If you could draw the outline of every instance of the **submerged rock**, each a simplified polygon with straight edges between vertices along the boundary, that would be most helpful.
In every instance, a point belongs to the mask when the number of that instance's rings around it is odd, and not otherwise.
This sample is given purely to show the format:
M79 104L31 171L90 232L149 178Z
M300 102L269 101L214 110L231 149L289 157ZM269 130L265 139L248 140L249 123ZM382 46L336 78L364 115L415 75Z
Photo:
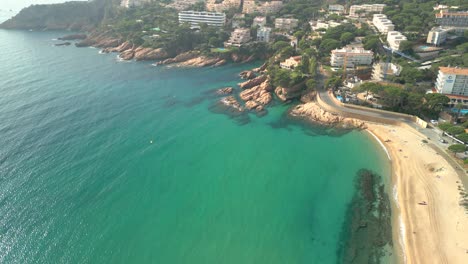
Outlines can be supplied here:
M224 88L223 88L216 90L216 94L219 95L227 95L232 93L233 91L233 87L226 87Z
M69 42L66 42L62 43L54 44L54 46L68 46L72 44Z
M244 71L239 74L239 75L242 79L246 79L249 80L255 78L256 76L255 72L251 71Z
M87 35L85 34L70 34L72 35L68 35L58 38L58 40L64 40L62 41L71 40L82 40L87 38Z

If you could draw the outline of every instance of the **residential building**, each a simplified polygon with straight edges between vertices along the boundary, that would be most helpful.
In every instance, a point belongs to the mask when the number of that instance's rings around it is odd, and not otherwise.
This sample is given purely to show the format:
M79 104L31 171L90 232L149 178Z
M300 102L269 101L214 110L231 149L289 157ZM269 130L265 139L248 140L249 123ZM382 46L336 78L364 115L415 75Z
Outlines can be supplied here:
M253 25L251 26L255 27L258 26L262 27L266 25L266 17L262 16L258 16L256 17L255 17L253 21Z
M373 17L373 21L372 21L374 25L380 33L387 34L389 31L393 31L395 27L391 20L388 19L386 15L382 14L374 14Z
M453 12L445 10L440 10L440 12L435 15L436 17L436 23L441 26L447 27L468 28L468 13L467 11L463 12Z
M275 28L280 30L289 31L290 31L298 26L298 19L290 18L278 18L276 19L275 20Z
M292 70L298 66L301 62L301 56L294 56L296 57L291 57L287 59L283 62L280 63L280 67L284 69Z
M350 68L359 65L368 65L372 64L373 56L373 52L369 50L365 50L364 48L356 47L357 48L351 47L342 47L344 48L332 50L330 62L332 67L342 67L346 64L346 68Z
M202 24L206 24L210 26L213 26L220 27L224 26L226 19L226 15L223 13L208 12L188 11L181 11L178 15L179 19L179 23L190 23L193 29L194 28L199 28L201 23Z
M206 8L208 11L215 12L221 12L225 11L229 9L236 9L240 8L242 1L243 0L206 0Z
M236 14L233 16L232 23L232 28L237 28L245 26L245 14Z
M328 10L331 13L340 14L344 14L345 12L345 7L343 5L335 4L331 4L333 5L329 5Z
M396 64L383 62L378 62L380 63L374 63L373 68L372 75L372 79L374 80L381 81L385 79L385 76L399 76L401 72L402 68L402 67Z
M360 14L373 13L382 13L384 8L387 5L383 4L365 4L363 5L353 5L350 7L349 16L354 17L359 17L362 15Z
M258 13L265 14L271 14L276 13L280 11L283 5L283 3L284 2L280 1L260 2L252 0L244 0L243 3L243 7L242 12L248 14Z
M148 2L150 2L150 0L122 0L120 6L127 8L133 7L140 6L145 3Z
M189 8L193 5L197 3L203 1L201 0L174 0L170 3L165 5L163 4L164 6L168 7L173 8L179 11L185 10Z
M318 20L316 21L310 21L309 24L312 30L315 31L319 29L326 29L335 27L341 25L342 23L331 20L329 21Z
M468 96L468 68L441 67L440 66L436 84L435 82L435 87L438 93L456 95Z
M230 38L229 39L225 44L226 47L233 46L239 47L244 44L250 41L251 39L250 33L250 29L246 28L236 28L231 34Z
M432 44L438 46L445 42L446 41L449 30L449 29L441 27L435 27L430 30L427 37L427 41L425 41L429 44Z
M269 42L270 40L270 36L272 29L268 27L262 27L257 30L257 41L264 42Z
M389 31L387 35L387 41L389 45L389 47L393 50L400 50L400 45L402 41L406 41L408 39L404 35L397 31Z

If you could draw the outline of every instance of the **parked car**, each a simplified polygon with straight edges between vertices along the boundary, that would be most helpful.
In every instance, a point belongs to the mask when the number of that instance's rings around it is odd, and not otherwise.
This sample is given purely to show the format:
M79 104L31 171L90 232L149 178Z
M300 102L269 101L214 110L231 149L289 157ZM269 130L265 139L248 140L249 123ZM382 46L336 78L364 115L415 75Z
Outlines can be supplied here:
M436 125L438 125L438 121L436 120L430 120L431 124Z

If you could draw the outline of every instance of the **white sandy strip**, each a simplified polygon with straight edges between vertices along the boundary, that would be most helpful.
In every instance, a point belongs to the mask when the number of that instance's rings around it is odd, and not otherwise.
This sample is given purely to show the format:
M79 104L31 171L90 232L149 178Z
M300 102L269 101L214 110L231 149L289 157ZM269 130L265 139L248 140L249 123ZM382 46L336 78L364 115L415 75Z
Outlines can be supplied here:
M387 156L390 161L392 160L386 147L385 146L377 136L370 131L368 130L366 130L368 133L372 135L381 146L387 155Z

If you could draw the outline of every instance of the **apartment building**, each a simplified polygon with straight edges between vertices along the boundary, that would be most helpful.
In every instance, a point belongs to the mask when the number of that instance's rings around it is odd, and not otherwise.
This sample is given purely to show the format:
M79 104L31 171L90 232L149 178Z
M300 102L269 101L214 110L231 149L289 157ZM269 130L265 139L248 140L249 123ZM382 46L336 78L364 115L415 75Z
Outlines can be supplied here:
M362 15L360 14L373 13L382 13L384 8L387 5L383 4L365 4L363 5L353 5L350 7L349 16L354 17L359 17Z
M391 20L388 19L386 15L382 14L374 14L373 17L373 21L372 19L373 24L377 29L380 33L386 34L390 31L393 31L395 27Z
M231 34L231 35L229 39L225 44L226 47L233 46L239 47L248 42L251 40L250 31L250 29L246 28L236 28Z
M257 38L256 40L260 42L269 42L270 40L270 36L272 29L268 27L262 27L257 30Z
M189 8L193 5L201 1L202 0L175 0L170 3L163 6L173 8L179 11L185 10Z
M346 64L347 68L353 67L359 65L371 65L373 58L373 52L369 50L365 50L364 48L344 47L340 49L336 49L331 52L330 64L334 67L342 67Z
M224 26L226 19L226 15L223 13L209 12L187 11L181 11L178 15L180 24L185 23L190 23L192 28L199 28L201 24L206 24L210 26L213 26L220 27Z
M240 8L242 1L243 0L206 0L206 9L211 12L222 12L232 8L236 9Z
M390 48L394 50L400 50L400 45L402 41L406 41L408 39L403 34L397 31L389 31L387 35L387 41L389 45Z
M329 13L342 14L346 13L345 12L345 7L343 5L335 4L331 4L333 5L329 5L328 9Z
M383 62L379 62L381 63L374 63L373 68L372 75L372 79L374 80L381 81L385 79L384 77L387 76L399 76L401 72L402 68L402 67L396 64Z
M290 31L298 26L298 19L290 18L278 18L276 19L275 20L275 28L280 30L289 31Z
M468 30L468 12L453 12L446 10L440 10L440 12L435 15L436 19L436 23L441 26L448 27L467 28Z
M260 2L252 0L244 0L243 3L243 8L242 12L248 14L258 13L265 14L273 14L279 12L283 6L283 2L281 1Z
M447 28L439 27L435 27L430 30L428 34L426 43L431 44L438 46L445 42L447 38L448 32L451 31Z
M468 68L441 67L440 66L437 80L435 86L438 93L453 95L457 95L468 96Z

